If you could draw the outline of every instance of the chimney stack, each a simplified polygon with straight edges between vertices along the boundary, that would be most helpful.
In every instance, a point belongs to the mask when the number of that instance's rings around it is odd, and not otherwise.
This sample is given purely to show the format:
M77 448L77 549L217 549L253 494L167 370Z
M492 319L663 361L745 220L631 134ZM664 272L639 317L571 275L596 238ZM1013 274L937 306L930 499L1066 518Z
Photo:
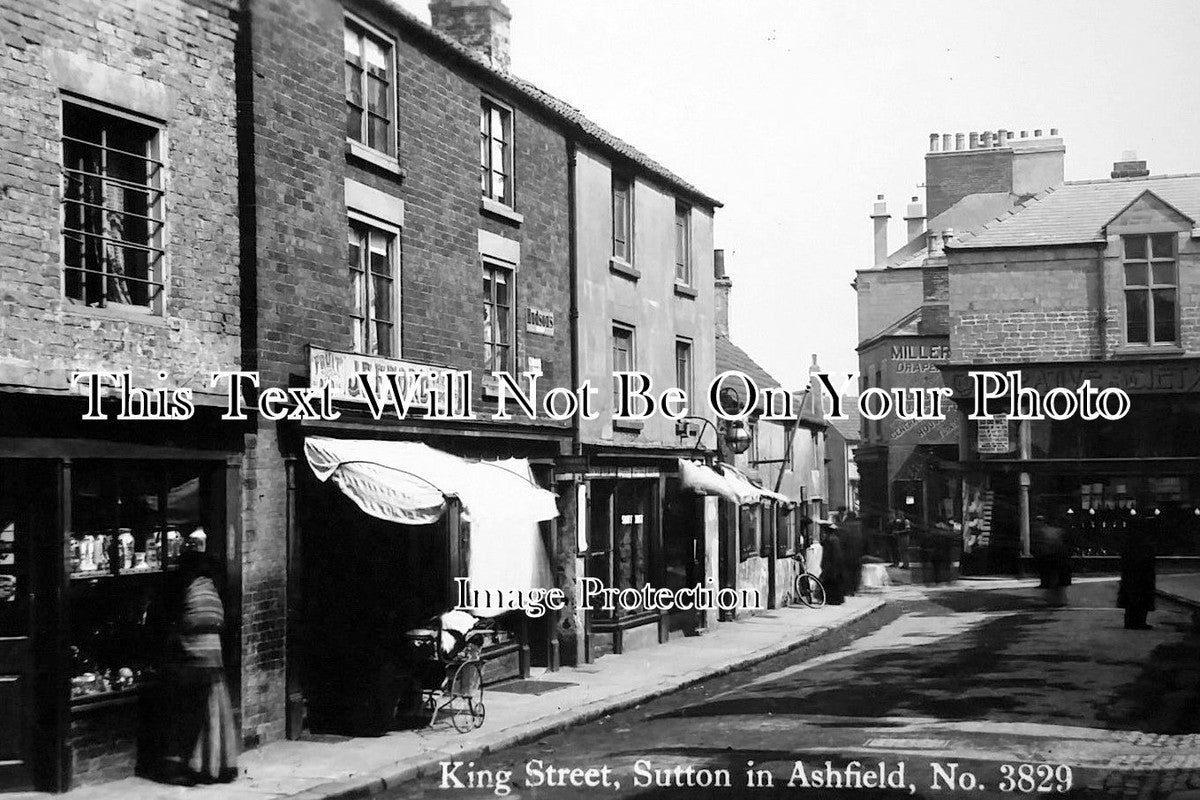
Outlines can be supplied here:
M1021 130L1019 138L1014 130L1005 127L989 130L941 134L941 148L937 147L938 134L930 134L930 148L926 155L925 204L926 219L932 221L966 196L974 194L1004 194L1029 196L1064 182L1064 147L1058 128L1049 128L1051 136L1042 138L1043 129Z
M1137 159L1136 151L1124 151L1120 161L1114 162L1111 174L1111 178L1115 179L1120 178L1145 177L1150 175L1146 161Z
M725 273L724 249L714 249L713 254L715 295L714 311L716 335L729 338L729 305L732 282Z
M907 224L907 237L908 243L919 237L924 232L925 224L925 213L923 204L919 202L919 197L913 196L906 210L905 220Z
M432 0L430 7L432 26L486 58L492 67L507 72L510 68L510 30L511 14L503 0Z
M884 263L888 257L887 234L887 228L890 217L888 213L884 195L880 194L874 204L871 216L874 223L874 265L878 266Z

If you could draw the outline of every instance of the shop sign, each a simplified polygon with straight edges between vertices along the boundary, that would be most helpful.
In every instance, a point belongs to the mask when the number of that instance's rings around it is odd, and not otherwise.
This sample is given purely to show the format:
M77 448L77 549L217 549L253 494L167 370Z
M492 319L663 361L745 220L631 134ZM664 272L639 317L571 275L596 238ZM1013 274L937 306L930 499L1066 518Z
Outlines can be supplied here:
M555 336L555 317L553 312L527 307L525 330L530 333L547 336Z
M390 389L389 375L397 375L398 388L405 394L415 383L415 389L411 406L418 408L428 408L430 404L430 391L438 391L455 372L448 368L383 357L327 350L309 346L309 386L315 388L330 386L332 399L346 402L367 403L358 374L365 374L377 397L387 396Z
M995 418L978 420L976 449L979 454L1000 454L1009 453L1012 449L1009 434L1009 423L1006 415L996 415Z
M938 364L944 363L950 358L950 345L932 344L921 344L919 345L892 345L891 350L891 360L897 373L904 374L938 373Z

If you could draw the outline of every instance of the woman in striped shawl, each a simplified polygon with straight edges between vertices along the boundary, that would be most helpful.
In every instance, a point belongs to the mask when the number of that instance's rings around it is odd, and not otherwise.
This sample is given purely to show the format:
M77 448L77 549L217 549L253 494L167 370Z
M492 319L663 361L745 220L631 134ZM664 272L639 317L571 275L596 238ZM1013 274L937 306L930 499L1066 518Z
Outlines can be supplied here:
M174 783L227 782L236 778L239 747L230 698L225 679L220 636L224 629L224 608L213 579L213 565L202 552L187 551L181 555L175 595L175 613L164 667L167 693L166 745L164 778Z

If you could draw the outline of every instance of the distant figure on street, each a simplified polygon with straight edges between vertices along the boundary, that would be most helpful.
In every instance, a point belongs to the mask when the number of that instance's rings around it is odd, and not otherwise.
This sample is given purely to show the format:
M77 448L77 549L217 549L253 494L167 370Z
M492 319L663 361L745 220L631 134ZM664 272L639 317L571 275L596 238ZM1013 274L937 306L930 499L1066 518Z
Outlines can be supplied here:
M826 600L828 604L836 605L844 603L845 597L845 558L842 545L836 524L831 524L823 530L822 541L823 549L821 563L821 580L825 588Z
M912 527L910 522L902 511L896 510L892 521L889 526L892 561L891 565L905 569L909 568L908 557Z
M857 593L861 580L861 572L862 558L865 553L865 544L861 521L852 511L843 516L839 524L839 537L842 543L845 581L845 592L848 596Z
M1061 604L1065 587L1070 584L1070 546L1065 530L1055 522L1039 514L1035 519L1032 531L1031 550L1040 581L1039 588L1049 589L1053 600Z
M1156 575L1156 553L1152 535L1152 522L1137 516L1136 509L1131 509L1122 545L1121 560L1121 574L1118 595L1118 606L1124 609L1124 628L1134 630L1145 630L1153 627L1146 622L1148 613L1155 609Z
M947 520L943 519L935 523L928 539L929 559L931 570L931 581L937 584L951 581L951 571L952 551L957 535Z

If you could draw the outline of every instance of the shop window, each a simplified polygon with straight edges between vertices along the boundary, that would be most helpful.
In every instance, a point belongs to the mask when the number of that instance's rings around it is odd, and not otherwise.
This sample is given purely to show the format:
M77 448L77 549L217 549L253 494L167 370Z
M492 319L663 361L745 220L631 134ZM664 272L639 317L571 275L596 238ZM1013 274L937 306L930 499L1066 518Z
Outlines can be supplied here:
M793 506L781 506L777 511L777 523L776 556L781 558L793 556L796 551L796 529L797 515Z
M347 109L346 136L348 140L389 156L395 156L395 105L393 44L357 21L347 20L344 34L346 99Z
M1126 325L1126 341L1130 344L1174 344L1178 338L1177 280L1176 265L1176 236L1172 233L1123 236Z
M763 557L769 557L773 549L779 547L776 540L777 528L777 510L773 503L769 504L764 501L760 511L760 544L759 555Z
M80 101L63 101L62 114L64 292L67 302L93 307L111 307L146 313L163 314L165 252L163 248L164 200L161 131L157 125L128 114L102 110Z
M513 111L485 97L481 102L480 125L480 149L481 187L483 197L510 207L514 206L513 183Z
M627 177L612 174L612 208L613 222L612 237L613 257L629 264L633 264L633 212L632 183Z
M744 505L739 508L739 544L741 561L759 554L761 546L761 509L758 504Z
M483 268L483 331L485 375L495 371L513 372L513 342L514 336L512 306L515 273L510 269L485 261Z
M675 213L675 282L689 287L692 282L691 208L684 203L677 203Z
M395 232L377 228L353 218L349 224L349 238L348 259L353 297L353 352L371 355L397 356L396 337L396 244L397 236Z
M177 462L138 467L101 461L76 461L72 469L69 556L70 675L72 703L78 705L129 692L155 680L155 663L163 653L173 612L166 607L167 579L185 549L204 551L219 561L223 549L224 509L218 507L216 469Z

